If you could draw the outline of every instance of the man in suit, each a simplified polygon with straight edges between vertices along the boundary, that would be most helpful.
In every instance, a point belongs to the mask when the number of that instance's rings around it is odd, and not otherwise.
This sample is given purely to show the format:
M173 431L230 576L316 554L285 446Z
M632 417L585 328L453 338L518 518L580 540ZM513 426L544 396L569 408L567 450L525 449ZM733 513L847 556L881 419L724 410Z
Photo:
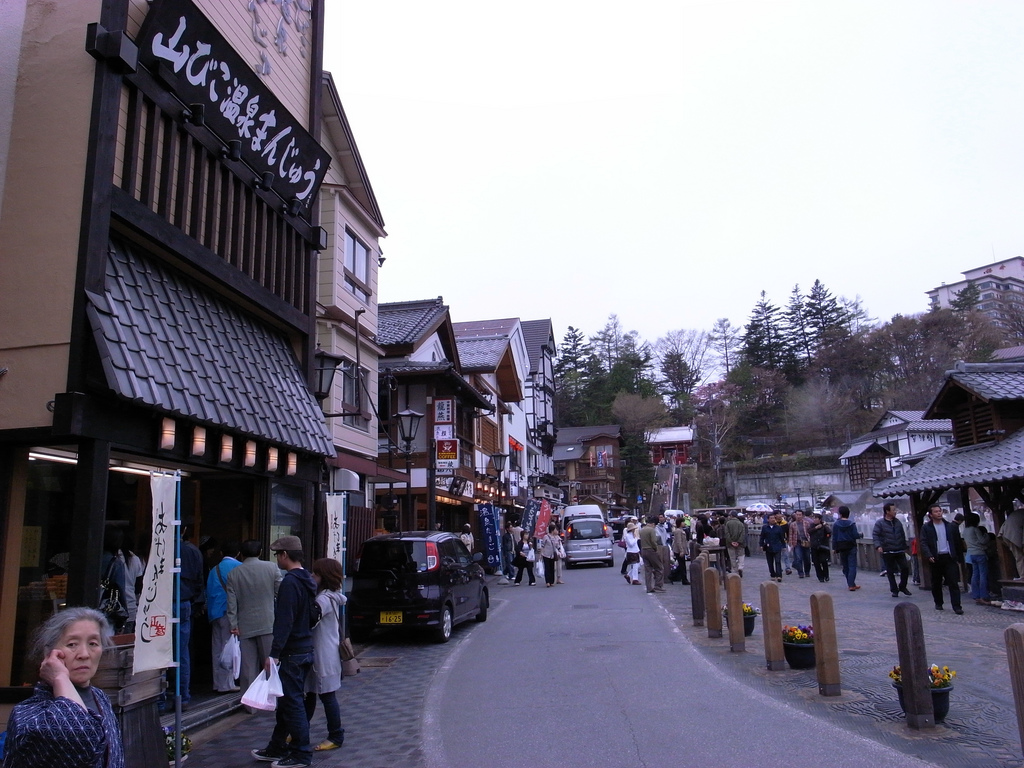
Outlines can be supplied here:
M275 597L284 574L277 565L260 559L262 544L257 540L247 540L241 546L242 564L230 571L226 580L227 608L226 612L231 633L239 637L241 654L240 686L243 692L262 670L264 661L269 656L273 637Z
M936 610L943 610L943 581L948 586L951 604L955 613L961 616L964 612L961 605L961 592L959 582L959 557L964 548L958 526L943 519L943 509L938 505L933 505L929 508L928 519L923 525L920 538L921 553L931 570L932 592Z

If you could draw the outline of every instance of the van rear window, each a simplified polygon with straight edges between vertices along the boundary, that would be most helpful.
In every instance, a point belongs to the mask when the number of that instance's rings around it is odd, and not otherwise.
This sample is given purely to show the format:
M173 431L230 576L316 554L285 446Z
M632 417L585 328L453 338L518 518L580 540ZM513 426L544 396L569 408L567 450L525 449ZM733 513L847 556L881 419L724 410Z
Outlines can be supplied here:
M604 536L604 524L599 520L579 520L573 522L569 525L568 532L569 539L587 539L600 538Z
M390 540L388 541L367 542L364 546L359 568L360 573L372 571L389 570L401 573L412 573L426 571L427 567L426 556L426 544L422 541L412 541Z

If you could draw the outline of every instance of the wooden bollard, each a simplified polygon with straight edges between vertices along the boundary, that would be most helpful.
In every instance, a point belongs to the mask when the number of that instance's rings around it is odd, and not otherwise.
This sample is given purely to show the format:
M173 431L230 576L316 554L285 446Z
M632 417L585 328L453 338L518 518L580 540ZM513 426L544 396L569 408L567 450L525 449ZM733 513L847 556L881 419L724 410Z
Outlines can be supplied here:
M786 665L783 646L780 598L777 583L770 581L765 581L760 586L762 625L766 663L766 668L770 671L777 671L786 669Z
M728 575L726 582L726 603L729 619L729 639L731 652L745 652L745 644L744 625L742 605L742 583L738 574L733 573Z
M810 604L815 644L816 671L820 696L838 696L842 693L833 601L831 595L825 592L813 592L810 598Z
M722 608L720 598L720 592L717 569L707 567L703 573L703 581L705 596L705 612L709 638L722 638Z
M1010 674L1010 679L1013 692L1019 736L1023 750L1024 748L1024 624L1016 623L1004 629L1004 637Z
M695 560L690 562L689 567L689 577L691 585L690 591L693 620L693 626L704 626L705 616L704 592L703 588L701 563Z
M920 729L934 727L934 713L930 688L926 650L920 610L916 604L909 601L899 603L894 609L894 618L906 718L909 728Z

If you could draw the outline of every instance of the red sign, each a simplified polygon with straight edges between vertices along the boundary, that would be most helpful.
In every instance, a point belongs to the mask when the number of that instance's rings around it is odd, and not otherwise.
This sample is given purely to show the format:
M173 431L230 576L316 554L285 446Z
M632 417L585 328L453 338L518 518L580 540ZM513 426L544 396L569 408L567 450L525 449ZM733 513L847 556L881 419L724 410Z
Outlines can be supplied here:
M459 449L458 441L453 439L449 440L437 440L437 460L446 461L458 460L459 456Z

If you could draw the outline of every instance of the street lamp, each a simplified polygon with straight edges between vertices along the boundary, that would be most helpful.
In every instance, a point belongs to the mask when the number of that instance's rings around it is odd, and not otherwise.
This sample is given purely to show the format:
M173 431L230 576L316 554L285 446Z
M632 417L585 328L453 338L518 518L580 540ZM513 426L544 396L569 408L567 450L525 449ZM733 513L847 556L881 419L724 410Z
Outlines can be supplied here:
M489 456L497 473L499 490L498 493L498 501L501 502L501 492L504 488L502 479L502 475L509 457L507 454L493 454Z
M795 487L795 491L797 495L797 503L796 508L802 511L801 500L801 495L802 487Z
M405 530L415 530L415 514L413 506L411 468L412 446L416 438L420 423L425 415L407 408L397 414L400 437L404 445L404 455L406 463L406 509L410 526Z

